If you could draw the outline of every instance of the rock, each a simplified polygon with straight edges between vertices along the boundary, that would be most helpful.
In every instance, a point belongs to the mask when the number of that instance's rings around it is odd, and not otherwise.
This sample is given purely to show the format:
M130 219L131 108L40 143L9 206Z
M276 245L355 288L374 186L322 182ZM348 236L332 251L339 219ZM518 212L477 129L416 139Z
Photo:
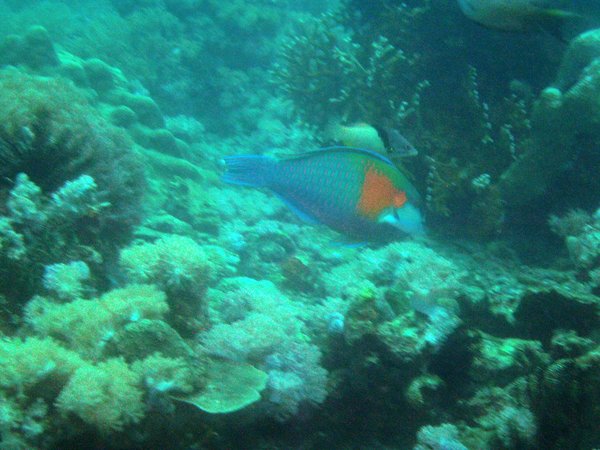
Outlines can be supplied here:
M106 344L106 350L107 354L115 356L122 356L128 361L142 359L154 353L159 352L166 356L173 358L179 357L190 358L193 356L193 352L177 332L165 322L160 320L155 320L144 319L130 323L116 333Z
M24 62L31 67L35 69L39 69L46 66L56 66L59 64L59 60L49 34L47 30L41 26L32 26L27 32L24 37Z
M413 379L410 383L405 395L408 403L416 409L426 413L435 407L439 407L444 395L445 385L444 381L436 375L424 374Z
M517 377L529 374L536 368L547 365L550 359L543 349L542 344L538 341L510 338L504 339L481 333L482 337L475 355L470 373L471 377L478 382L489 383L497 385L506 385Z
M556 286L552 288L544 288L530 289L522 298L514 314L517 328L520 334L529 338L539 340L546 345L550 343L555 329L575 330L581 336L587 336L600 326L600 303L597 296L583 291L578 291L573 288Z
M113 89L117 86L118 70L110 66L102 60L96 58L92 58L84 61L83 66L90 86L101 95Z
M113 108L109 113L109 119L114 125L126 128L132 125L137 121L137 117L134 111L128 107L123 105Z
M600 29L595 29L584 32L571 41L563 57L558 73L557 78L553 84L557 88L562 91L566 90L573 86L578 80L584 68L588 66L593 60L600 57Z
M123 104L133 110L136 114L140 123L152 129L163 128L165 125L164 119L159 107L152 98L142 95L123 92L118 95L117 104Z
M10 35L4 38L0 46L0 64L18 65L23 64L33 69L38 70L48 66L59 66L59 59L48 32L43 26L33 26L27 30L24 36Z

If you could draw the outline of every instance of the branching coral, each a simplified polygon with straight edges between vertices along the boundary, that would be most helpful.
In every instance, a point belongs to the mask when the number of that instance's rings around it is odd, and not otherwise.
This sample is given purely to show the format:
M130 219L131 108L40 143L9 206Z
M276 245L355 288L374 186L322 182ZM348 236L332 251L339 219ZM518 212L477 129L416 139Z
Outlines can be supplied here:
M89 266L82 261L73 261L67 264L54 264L45 267L43 283L45 288L56 293L59 298L65 300L73 300L82 296L84 289L83 281L87 280L90 276Z
M274 69L274 78L293 101L297 112L309 123L324 126L328 121L338 118L353 120L393 121L405 115L418 83L409 78L416 56L406 54L400 49L393 46L386 37L380 36L368 45L358 45L351 33L341 27L332 16L324 16L319 20L305 23L283 47L282 60Z
M67 183L49 196L43 196L40 188L23 172L16 175L16 186L9 192L6 207L9 217L0 217L0 259L3 263L0 267L0 272L6 273L6 280L11 277L11 283L4 285L0 281L0 287L6 292L12 292L16 295L34 292L40 281L37 266L58 257L62 254L82 257L92 263L101 263L101 257L92 247L81 245L78 241L77 236L69 232L69 227L76 227L81 220L89 215L98 213L110 204L97 200L97 186L91 177L83 175L71 182ZM78 271L81 278L90 278L89 266L83 261L79 261L79 265L72 266L70 273L64 264L47 264L44 276L44 287L55 290L61 297L76 296L81 287L74 284ZM69 276L71 286L67 285ZM19 288L24 290L18 293Z
M468 64L461 45L466 33L451 25L456 11L446 4L428 1L415 3L361 2L348 1L343 3L335 13L305 22L283 46L280 60L274 70L274 78L291 100L296 111L304 121L321 127L332 120L362 121L401 128L425 158L407 163L416 176L416 184L423 190L427 189L427 205L430 210L429 222L435 227L443 222L445 231L467 232L478 238L491 239L501 231L505 216L505 203L497 185L501 175L530 145L531 88L524 82L512 80L500 95L490 88L490 65L480 69ZM485 174L490 177L489 190L473 189L472 181Z
M413 450L466 450L467 448L460 440L459 430L456 426L448 423L444 423L437 426L428 425L421 428L417 435L417 444Z
M87 363L75 353L62 347L50 338L41 339L30 337L24 340L18 339L4 339L0 341L0 439L5 446L14 445L18 448L47 445L53 439L44 432L49 421L47 414L51 409L52 401L74 372Z

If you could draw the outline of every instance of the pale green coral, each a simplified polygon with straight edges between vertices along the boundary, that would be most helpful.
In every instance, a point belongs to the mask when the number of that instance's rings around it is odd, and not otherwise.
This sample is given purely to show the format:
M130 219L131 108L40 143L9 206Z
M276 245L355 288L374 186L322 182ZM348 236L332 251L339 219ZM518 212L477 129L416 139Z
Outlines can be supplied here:
M137 422L144 416L144 406L142 398L142 392L138 385L140 380L138 375L121 359L112 359L94 366L90 365L83 366L76 371L58 397L56 403L57 408L64 413L74 413L87 423L96 427L103 432L122 429L126 425Z
M16 339L5 339L0 341L0 387L7 390L23 393L28 388L44 380L51 378L60 385L64 383L73 372L87 363L76 353L61 346L51 338L43 338L29 337L24 340Z
M205 304L203 297L212 269L208 256L204 249L191 238L175 235L172 235L159 239L153 243L144 243L131 246L121 251L120 264L129 280L135 282L151 282L157 285L166 292L171 312L170 322L179 332L186 336L190 336L203 326L202 322L205 316Z
M191 283L196 286L204 284L209 276L209 266L206 253L193 239L186 237L173 235L159 239L153 243L143 243L126 248L121 251L120 262L127 275L132 282L145 283L150 282L155 283L165 288L182 286Z
M110 339L118 329L128 323L142 318L161 319L168 310L165 294L150 285L130 285L124 288L111 291L94 300L85 300L81 299L65 304L58 304L38 296L26 306L26 320L34 329L38 333L45 336L52 336L65 342L71 348L88 357L95 358L101 354L106 341Z
M173 358L164 356L159 353L155 353L140 361L137 361L132 364L132 368L139 376L148 388L160 392L174 392L188 393L192 392L194 388L194 373L187 362L182 358Z
M61 300L72 300L81 296L84 291L84 281L90 277L90 271L88 265L82 261L72 261L67 264L54 264L46 266L44 276L43 283L45 288L55 293Z
M190 403L202 410L213 414L234 412L244 408L260 399L260 394L267 386L268 374L248 364L240 364L214 360L210 366L208 374L209 380L205 389L197 395L193 395L179 400Z

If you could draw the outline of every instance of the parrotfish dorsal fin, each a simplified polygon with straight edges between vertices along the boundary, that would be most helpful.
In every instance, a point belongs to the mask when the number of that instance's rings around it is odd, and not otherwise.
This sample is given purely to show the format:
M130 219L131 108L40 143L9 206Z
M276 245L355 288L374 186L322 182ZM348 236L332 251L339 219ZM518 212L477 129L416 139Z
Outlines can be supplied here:
M330 147L325 147L315 150L306 152L301 154L281 156L277 157L281 160L298 160L312 157L325 152L336 152L353 154L365 154L377 159L393 167L397 166L390 160L384 156L376 152L369 150L360 148L341 146L332 146Z

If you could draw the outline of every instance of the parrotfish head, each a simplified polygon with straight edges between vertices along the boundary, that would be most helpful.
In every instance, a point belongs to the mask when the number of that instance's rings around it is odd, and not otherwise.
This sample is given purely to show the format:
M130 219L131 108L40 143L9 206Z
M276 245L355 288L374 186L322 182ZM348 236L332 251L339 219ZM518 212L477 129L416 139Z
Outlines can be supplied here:
M411 203L408 202L398 208L394 207L384 209L378 218L378 222L388 224L401 231L407 234L415 236L424 234L425 230L421 213L418 208Z

